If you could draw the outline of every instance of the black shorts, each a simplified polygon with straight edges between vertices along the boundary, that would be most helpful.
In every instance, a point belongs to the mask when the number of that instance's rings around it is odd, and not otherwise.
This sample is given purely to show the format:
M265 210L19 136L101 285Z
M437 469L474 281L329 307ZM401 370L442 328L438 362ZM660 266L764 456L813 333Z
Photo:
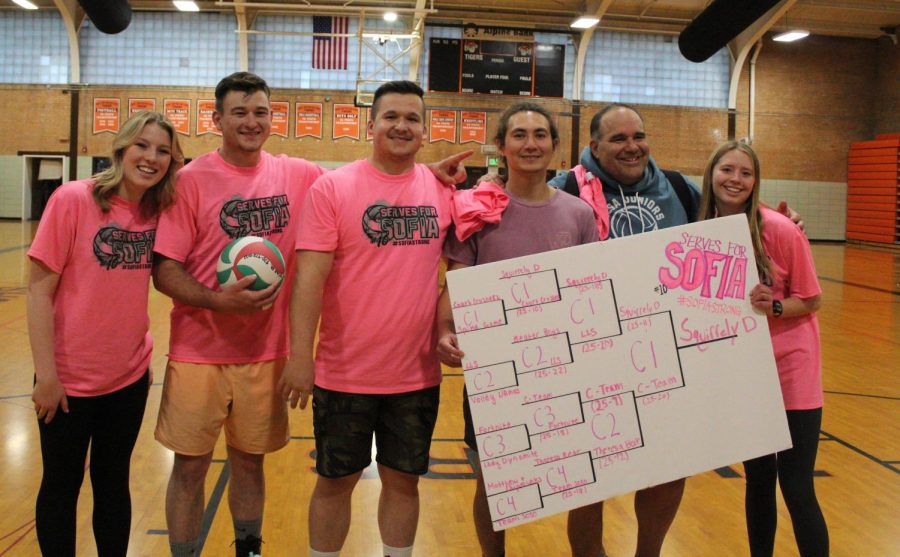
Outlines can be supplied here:
M441 387L436 386L422 390L396 394L357 394L340 392L314 387L313 398L313 419L316 447L316 469L319 475L330 478L344 477L363 470L371 463L372 438L374 433L377 451L376 461L380 464L405 473L423 475L428 471L430 445L437 417Z

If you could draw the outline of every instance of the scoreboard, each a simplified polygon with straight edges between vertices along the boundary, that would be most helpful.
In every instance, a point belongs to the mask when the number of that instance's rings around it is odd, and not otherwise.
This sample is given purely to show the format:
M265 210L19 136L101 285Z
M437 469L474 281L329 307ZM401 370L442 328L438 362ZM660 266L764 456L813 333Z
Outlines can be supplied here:
M521 43L493 41L464 40L461 82L460 92L528 96L533 95L533 43Z
M429 91L529 96L563 97L565 46L540 44L531 42L490 41L467 39L446 39L432 38L430 44Z

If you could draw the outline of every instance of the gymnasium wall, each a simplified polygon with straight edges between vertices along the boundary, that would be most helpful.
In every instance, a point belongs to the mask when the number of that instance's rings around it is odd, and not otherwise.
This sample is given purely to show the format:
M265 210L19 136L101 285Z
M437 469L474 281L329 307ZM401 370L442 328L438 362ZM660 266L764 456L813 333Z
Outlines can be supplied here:
M900 73L900 47L879 45L876 41L812 36L800 43L780 44L767 40L757 62L755 147L764 161L765 175L782 180L844 181L846 177L846 153L849 142L870 138L873 134L897 130L892 122L900 120L898 80ZM694 175L701 174L708 155L718 142L727 138L728 115L725 109L648 105L641 105L654 156L662 165ZM8 111L2 124L7 133L0 134L0 155L14 155L21 151L68 151L69 102L66 86L0 85L0 103L21 109ZM350 161L367 153L365 141L330 140L331 104L353 102L352 91L274 89L272 100L325 102L324 139L271 139L266 148L319 161ZM211 87L87 86L80 91L79 122L79 155L104 156L110 134L91 134L91 105L93 97L119 97L125 108L128 98L156 98L160 108L164 98L213 98ZM429 107L487 110L489 133L499 112L515 98L429 93L426 98ZM571 100L536 99L558 114L563 142L556 159L557 166L571 167L570 146ZM194 135L196 113L192 115L192 136L181 138L187 155L192 157L212 149L218 142L218 137ZM737 137L748 136L748 70L744 71L737 103ZM581 102L578 141L583 147L589 142L589 119L605 102ZM425 147L423 158L459 151L463 146L441 143Z
M878 41L814 36L798 43L782 44L766 40L756 65L756 93L754 145L763 161L763 198L772 203L784 198L805 216L812 239L843 239L846 189L846 157L849 143L900 130L900 48L887 39ZM70 95L65 85L21 85L0 85L0 104L14 108L5 114L0 135L0 217L17 217L22 204L22 172L18 154L24 152L69 152ZM644 115L653 155L661 165L695 177L701 175L710 151L728 135L728 111L722 107L638 105ZM117 97L125 110L128 98L155 98L160 108L164 98L191 98L193 102L191 136L180 137L187 157L195 157L218 146L217 135L195 136L196 99L213 97L211 87L87 85L80 88L77 152L80 158L78 174L84 176L86 157L107 155L111 134L92 135L91 107L93 97ZM369 147L363 140L331 139L331 108L334 103L352 103L353 92L346 89L274 89L272 99L294 102L324 102L323 139L293 137L293 114L287 139L273 136L265 147L272 152L290 154L334 166L365 156ZM552 164L557 168L571 169L573 139L579 147L589 144L589 119L605 102L583 100L578 107L581 117L573 134L573 101L562 99L536 99L556 114L563 142ZM430 108L487 110L489 137L499 114L514 98L429 93L425 99ZM749 70L745 67L738 92L736 137L749 137ZM677 74L680 87L701 89L713 95L721 86L702 73ZM425 145L420 160L434 160L470 147L443 142ZM600 63L595 69L594 82L622 70ZM476 153L470 164L484 166L484 155ZM663 47L650 44L647 51Z
M777 43L766 39L756 64L755 128L752 144L760 156L763 177L762 198L771 204L783 199L803 215L811 238L844 240L846 217L846 183L847 155L850 142L872 138L876 128L876 116L879 97L877 86L880 63L877 41L856 39L811 36L795 43ZM744 71L738 105L737 137L749 136L749 67ZM895 49L893 55L900 55L900 49Z
M878 40L877 65L877 78L875 84L875 119L874 134L893 133L900 133L900 46L895 44L886 36Z
M805 40L792 43L779 43L766 41L757 63L756 106L756 128L753 143L770 176L785 179L846 181L846 158L850 142L869 138L875 127L875 87L877 72L877 45L875 41L811 36Z
M68 152L69 146L70 95L64 87L0 85L0 104L23 107L5 116L3 126L13 133L0 133L0 156L32 151ZM212 134L196 136L196 103L198 99L214 99L214 88L168 87L126 87L92 86L80 90L77 152L84 156L107 156L113 134L108 133L92 134L92 98L119 98L124 113L129 98L152 98L157 100L157 109L161 110L164 98L190 99L192 103L191 136L178 135L186 157L193 158L216 148L220 143L220 137ZM290 101L292 112L296 102L323 102L323 139L294 137L294 117L290 118L288 138L271 136L265 148L274 153L283 153L323 163L344 163L367 156L370 144L365 141L364 124L360 128L360 141L343 138L332 140L332 107L336 104L353 104L355 94L345 91L273 89L271 101ZM486 111L488 115L488 135L494 131L499 115L513 100L488 96L465 99L457 95L430 93L425 96L428 109L461 109ZM426 142L419 158L424 161L442 158L466 149L479 149L477 144L452 144L445 142L430 143ZM571 134L570 120L565 115L572 109L569 101L546 99L538 101L555 114L564 114L558 117L561 134L567 142ZM554 162L555 167L566 157L561 148ZM40 110L23 108L26 98L28 106L40 106ZM479 154L480 164L485 162Z
M62 85L43 86L27 85L0 85L0 106L6 106L0 125L2 129L0 136L0 155L14 155L22 151L36 151L67 152L69 147L70 98L66 86Z
M0 218L21 218L23 211L24 161L17 153L30 152L63 153L69 151L69 128L70 98L63 86L0 85L0 103L6 107L0 123Z

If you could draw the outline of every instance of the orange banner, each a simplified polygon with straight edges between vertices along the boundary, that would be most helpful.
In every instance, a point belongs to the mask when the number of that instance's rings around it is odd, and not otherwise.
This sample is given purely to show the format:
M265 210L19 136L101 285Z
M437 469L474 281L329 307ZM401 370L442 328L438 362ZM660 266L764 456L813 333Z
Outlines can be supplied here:
M271 113L271 133L274 135L286 138L288 137L288 127L290 103L286 101L270 101Z
M178 134L190 135L190 121L191 101L188 99L164 99L163 106L163 113L172 124Z
M332 135L334 140L343 137L351 138L358 141L360 136L359 131L360 109L354 105L350 104L335 104L333 107L333 126Z
M221 135L221 133L216 127L213 121L213 113L215 110L215 99L199 99L197 102L197 124L196 135L198 136L210 133Z
M372 118L372 108L367 106L366 111L366 121L365 125L366 129L366 141L372 141L373 135L369 127L368 122L370 122Z
M93 101L93 133L97 134L105 132L117 133L119 129L120 99L114 98L95 98Z
M452 143L456 143L456 125L457 111L453 110L431 110L429 142L446 141Z
M485 144L486 138L486 112L461 111L460 138L460 143L475 142L481 144Z
M322 103L297 103L295 109L295 138L309 136L321 139L322 135L323 109Z
M144 110L155 111L156 109L156 99L149 99L145 98L131 99L128 100L128 116L129 118L136 113Z

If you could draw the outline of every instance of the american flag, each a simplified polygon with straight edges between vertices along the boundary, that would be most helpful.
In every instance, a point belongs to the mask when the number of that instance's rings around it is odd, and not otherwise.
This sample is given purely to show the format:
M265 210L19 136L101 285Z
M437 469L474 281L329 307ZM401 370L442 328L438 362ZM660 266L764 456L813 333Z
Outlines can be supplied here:
M347 70L348 36L333 37L329 36L314 36L313 41L312 66L315 69L330 69ZM348 17L313 16L313 33L347 33L349 28Z

